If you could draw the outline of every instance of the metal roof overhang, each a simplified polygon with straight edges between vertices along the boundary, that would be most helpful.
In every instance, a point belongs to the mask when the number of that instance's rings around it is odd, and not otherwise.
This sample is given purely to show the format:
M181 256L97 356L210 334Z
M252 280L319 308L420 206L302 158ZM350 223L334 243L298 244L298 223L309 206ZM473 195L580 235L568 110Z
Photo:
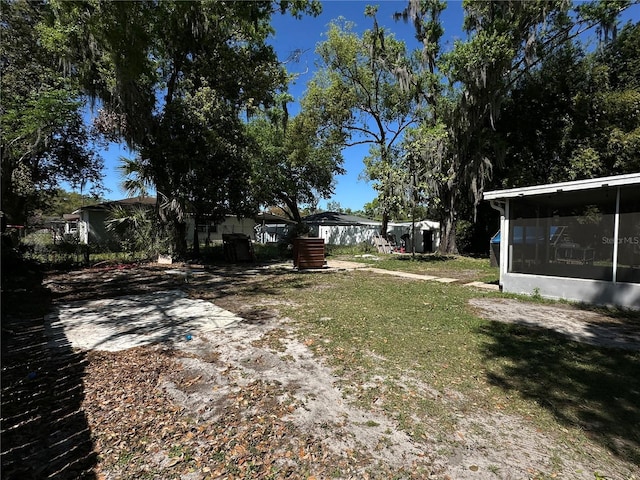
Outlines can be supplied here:
M613 187L622 186L640 185L640 173L634 173L630 174L582 180L542 185L490 191L483 193L484 200L494 200L552 194L557 193L575 191L573 192L588 190Z

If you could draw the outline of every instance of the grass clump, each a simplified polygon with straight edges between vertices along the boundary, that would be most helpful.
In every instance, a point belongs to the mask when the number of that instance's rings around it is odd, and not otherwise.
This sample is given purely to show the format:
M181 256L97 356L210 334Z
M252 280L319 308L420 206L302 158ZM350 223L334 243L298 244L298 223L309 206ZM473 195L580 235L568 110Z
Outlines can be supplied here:
M377 268L426 275L455 278L465 282L478 281L497 284L499 280L499 269L490 265L489 258L476 258L454 255L426 254L418 254L414 256L409 254L377 254L375 259L355 256L345 259L369 264Z

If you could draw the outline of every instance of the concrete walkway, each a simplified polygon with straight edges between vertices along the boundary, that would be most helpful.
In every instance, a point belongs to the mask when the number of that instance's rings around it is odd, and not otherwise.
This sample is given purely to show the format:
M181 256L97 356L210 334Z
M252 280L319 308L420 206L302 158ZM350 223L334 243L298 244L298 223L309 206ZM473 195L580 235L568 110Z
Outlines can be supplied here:
M188 298L185 292L178 290L171 290L93 300L84 300L59 304L54 311L44 318L50 346L56 346L59 342L68 343L73 347L88 350L119 351L128 348L162 342L177 342L191 340L197 333L208 332L237 326L244 319L207 301Z
M379 274L388 275L415 280L428 281L433 281L447 284L452 283L459 282L459 280L454 278L442 277L389 270L377 268L362 263L339 260L330 260L327 260L327 266L332 269L351 270L361 270L373 272ZM480 282L461 283L465 286L479 288L487 290L499 291L499 285L491 284Z

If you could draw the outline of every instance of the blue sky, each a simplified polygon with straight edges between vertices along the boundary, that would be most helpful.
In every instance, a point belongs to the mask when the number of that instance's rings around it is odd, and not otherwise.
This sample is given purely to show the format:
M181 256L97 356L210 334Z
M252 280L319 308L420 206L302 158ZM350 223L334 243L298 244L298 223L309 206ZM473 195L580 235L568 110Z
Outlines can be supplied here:
M298 63L291 63L287 65L290 72L300 74L294 84L290 85L290 92L297 101L303 96L307 82L312 78L316 62L315 48L317 43L322 42L330 21L341 16L354 23L357 33L372 28L372 20L364 16L364 8L369 5L379 5L377 17L379 25L394 33L397 38L405 41L409 50L420 47L414 36L413 26L400 21L394 21L392 17L394 12L403 10L408 2L404 0L386 0L382 1L366 0L324 0L322 14L317 17L305 17L299 21L288 15L275 14L271 22L276 32L272 42L280 60L285 61L292 51L299 49L305 51ZM343 151L345 174L337 177L335 191L332 198L320 201L319 206L326 209L327 200L339 202L342 207L358 210L375 198L376 193L368 182L361 179L363 168L363 159L368 150L368 146L349 147ZM120 179L117 173L116 167L121 156L134 156L124 146L113 144L102 153L105 163L105 185L110 191L105 196L110 199L118 199L126 196L119 187ZM444 51L451 49L456 38L464 38L461 29L463 17L462 2L450 0L443 16L444 35L442 47ZM640 20L640 5L635 5L624 13L621 23L625 23L629 19L636 21ZM294 114L297 109L293 104L289 110Z

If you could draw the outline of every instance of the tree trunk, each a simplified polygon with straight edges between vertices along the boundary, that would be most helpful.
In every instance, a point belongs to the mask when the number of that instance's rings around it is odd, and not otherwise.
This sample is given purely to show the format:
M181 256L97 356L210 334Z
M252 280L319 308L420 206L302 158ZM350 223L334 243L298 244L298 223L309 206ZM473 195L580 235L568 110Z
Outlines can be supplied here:
M285 195L281 195L280 198L289 210L290 215L290 219L298 223L298 224L302 223L301 215L296 201ZM285 213L287 213L286 211L285 209Z
M193 257L197 259L200 255L199 242L198 225L200 222L200 217L197 213L194 216L194 221L193 244Z
M187 253L187 249L186 232L187 228L186 222L182 221L174 220L173 225L173 233L174 237L173 241L174 245L174 250L176 257L182 259L186 258Z
M382 217L382 223L380 231L380 235L384 238L385 238L386 240L389 221L389 216L388 212L384 211Z
M450 190L447 194L447 203L448 205L444 212L443 217L440 222L440 243L438 249L438 253L443 254L459 254L456 239L457 213L455 207L455 192Z

